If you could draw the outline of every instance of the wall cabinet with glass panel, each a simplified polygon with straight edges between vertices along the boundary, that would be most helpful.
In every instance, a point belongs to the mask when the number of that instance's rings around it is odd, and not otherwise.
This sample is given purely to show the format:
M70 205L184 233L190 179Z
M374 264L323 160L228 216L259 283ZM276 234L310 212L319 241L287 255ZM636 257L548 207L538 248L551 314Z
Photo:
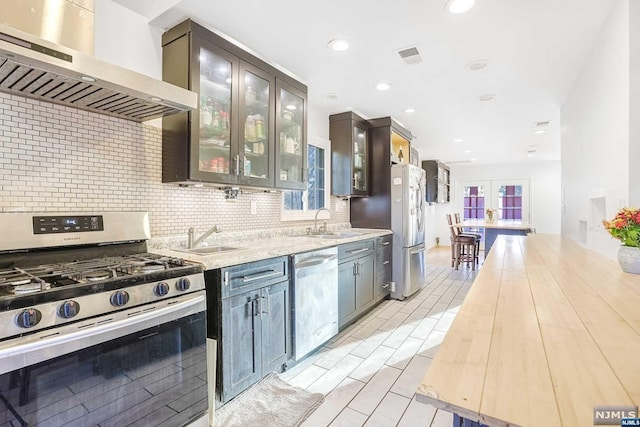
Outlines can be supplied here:
M422 167L426 173L426 202L445 203L450 203L450 170L448 166L441 162L436 160L426 160L422 162Z
M200 93L200 106L197 112L181 113L163 121L163 182L199 182L240 185L252 187L303 188L306 145L306 111L307 87L219 36L191 21L187 20L163 34L163 80ZM289 161L279 161L278 156L289 147L293 148ZM292 134L291 142L287 137L281 139L283 146L276 142L276 133ZM283 125L283 117L290 119L288 128ZM291 109L282 107L283 102Z
M332 194L340 197L369 196L369 160L368 147L369 141L367 121L353 112L346 112L329 116L330 128L330 138L332 146Z

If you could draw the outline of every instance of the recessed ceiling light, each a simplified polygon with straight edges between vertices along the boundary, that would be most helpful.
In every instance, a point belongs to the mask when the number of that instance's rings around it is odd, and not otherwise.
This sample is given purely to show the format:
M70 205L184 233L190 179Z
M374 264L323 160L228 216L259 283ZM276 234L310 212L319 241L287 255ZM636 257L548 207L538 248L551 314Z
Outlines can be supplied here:
M538 129L534 131L534 134L543 134L547 132L547 130L545 129Z
M403 111L406 113L412 113L416 112L416 109L414 108L407 108Z
M478 97L479 100L484 102L485 101L490 101L494 99L495 97L495 95L491 94L483 94Z
M445 5L445 8L449 10L450 12L455 14L467 12L469 10L474 6L476 0L448 0Z
M327 95L326 93L326 98L332 100L338 99L338 95L334 93L328 93Z
M479 59L481 60L477 60L473 61L466 65L467 69L475 71L483 69L487 67L489 62L488 60L484 59Z
M344 39L332 39L328 44L328 46L332 49L336 51L344 51L348 49L349 45L348 40Z
M380 91L384 91L389 90L392 86L392 84L388 82L381 82L376 85L376 89Z
M96 80L96 79L90 76L84 75L82 75L81 78L83 81L90 82L95 82Z
M164 101L160 98L155 96L151 96L149 99L152 101L157 102L161 102Z
M458 143L463 141L463 139L459 138L457 138L453 140L455 141L453 142Z
M527 157L533 157L534 155L534 153L527 153Z
M296 110L296 105L292 104L290 104L285 107L288 110Z
M472 162L474 162L478 159L474 158L471 158L470 161Z
M473 151L469 150L464 150L464 153L470 153Z

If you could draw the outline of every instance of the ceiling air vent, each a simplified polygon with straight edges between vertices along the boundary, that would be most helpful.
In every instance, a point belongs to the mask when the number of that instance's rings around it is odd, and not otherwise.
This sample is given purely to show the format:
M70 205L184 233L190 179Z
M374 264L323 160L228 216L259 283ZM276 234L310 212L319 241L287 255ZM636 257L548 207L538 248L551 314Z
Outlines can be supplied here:
M542 134L547 132L549 127L550 121L537 121L535 122L534 123L534 134Z
M412 65L422 62L422 58L420 55L420 53L416 47L412 47L404 49L396 51L405 64Z

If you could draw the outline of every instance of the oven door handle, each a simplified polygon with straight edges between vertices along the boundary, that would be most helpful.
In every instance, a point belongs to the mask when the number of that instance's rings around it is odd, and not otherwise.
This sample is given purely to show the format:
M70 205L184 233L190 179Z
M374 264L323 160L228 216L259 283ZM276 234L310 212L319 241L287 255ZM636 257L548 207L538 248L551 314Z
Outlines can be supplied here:
M159 308L151 309L141 306L76 323L54 330L47 330L24 337L14 339L0 343L0 375L41 362L134 333L205 311L206 307L205 291L199 291L177 301L165 300L155 306L164 305Z

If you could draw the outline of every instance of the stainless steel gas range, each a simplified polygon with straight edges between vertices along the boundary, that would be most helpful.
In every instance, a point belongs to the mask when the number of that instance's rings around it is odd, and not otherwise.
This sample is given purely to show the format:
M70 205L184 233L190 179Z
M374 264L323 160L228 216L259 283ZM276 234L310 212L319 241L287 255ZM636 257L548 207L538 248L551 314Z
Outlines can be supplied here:
M17 426L37 425L56 426L73 426L184 425L207 411L206 317L205 286L201 266L180 259L147 253L146 241L149 237L148 215L144 213L112 212L110 213L0 214L0 425Z

